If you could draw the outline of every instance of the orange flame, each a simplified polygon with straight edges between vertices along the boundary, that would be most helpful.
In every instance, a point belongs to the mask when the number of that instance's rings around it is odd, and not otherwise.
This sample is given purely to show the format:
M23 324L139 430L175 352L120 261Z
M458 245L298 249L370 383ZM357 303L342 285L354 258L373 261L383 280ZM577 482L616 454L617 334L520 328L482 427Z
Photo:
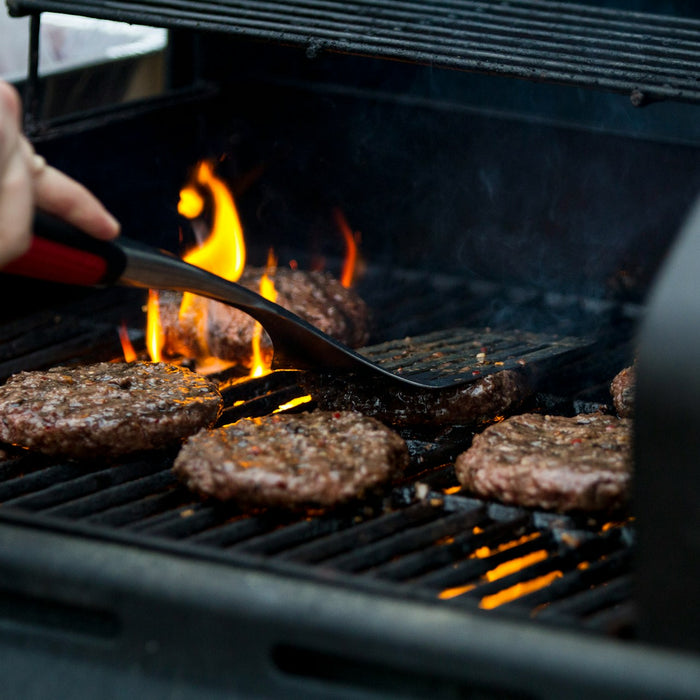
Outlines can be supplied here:
M188 185L181 190L178 211L185 216L192 218L202 213L204 202L195 185L205 187L211 192L214 203L214 215L210 234L204 243L190 250L183 258L187 262L231 281L237 281L243 272L246 254L243 233L238 214L233 198L223 181L215 176L211 164L203 160L197 168L193 184ZM184 292L179 313L181 319L191 316L194 318L202 355L206 356L210 354L206 345L207 303L203 298Z
M272 413L277 413L282 412L303 404L308 403L312 401L312 395L305 395L303 396L294 398L287 402L278 406Z
M127 324L123 321L119 328L119 336L125 362L132 362L137 359L137 354L134 349L128 334Z
M270 369L269 363L265 361L261 348L261 338L263 330L262 325L256 321L253 334L252 343L253 359L250 374L251 377L259 377L269 373ZM268 258L265 272L261 278L260 283L260 294L266 299L275 303L277 297L277 293L272 278L275 273L277 265L277 260L272 250L268 251Z
M151 289L148 294L147 309L146 344L151 361L156 362L162 361L163 334L159 308L159 296L157 291Z
M188 252L182 259L190 263L231 281L237 281L243 272L246 257L243 231L233 197L224 182L215 176L211 164L204 160L198 166L195 177L196 183L210 190L214 201L214 213L211 233L204 243ZM203 205L193 194L199 195L191 184L182 190L178 207L179 212L196 212L195 216L200 215Z
M358 247L359 233L352 231L341 209L335 208L333 214L337 225L345 240L346 248L346 253L341 273L340 280L341 284L346 288L352 286L355 281L358 265Z
M211 193L213 208L211 229L205 241L200 245L189 250L183 257L185 261L231 281L237 281L243 272L246 255L243 231L233 197L224 182L215 175L212 164L203 160L197 166L190 182L181 189L178 205L178 212L187 218L193 219L201 215L206 205L202 190ZM195 328L198 345L198 368L203 368L212 362L206 340L208 301L191 293L184 293L179 310L179 319L187 318ZM158 312L158 298L149 296L147 330L149 355L154 362L160 359L164 340ZM221 362L215 361L209 371L221 369Z

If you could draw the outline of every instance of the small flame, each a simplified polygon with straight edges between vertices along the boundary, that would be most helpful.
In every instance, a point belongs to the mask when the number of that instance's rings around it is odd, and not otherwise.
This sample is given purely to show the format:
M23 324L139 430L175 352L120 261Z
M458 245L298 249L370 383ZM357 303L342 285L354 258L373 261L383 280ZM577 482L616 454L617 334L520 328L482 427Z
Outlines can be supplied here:
M312 395L306 395L299 397L295 398L279 406L272 413L277 413L288 410L295 407L312 401Z
M186 218L193 219L199 216L202 212L204 208L204 199L193 185L187 185L180 190L180 197L177 208L179 213Z
M358 265L358 250L359 232L353 232L346 219L341 209L335 208L333 214L337 225L345 240L346 248L346 253L341 273L340 280L341 284L345 287L351 287L355 281Z
M253 333L252 344L253 357L250 375L252 377L260 377L270 372L270 364L266 362L261 349L261 340L263 329L260 323L256 322ZM266 299L275 303L277 297L277 293L272 278L275 273L277 265L277 260L272 250L268 251L268 258L265 272L262 276L260 282L260 294Z
M147 309L146 344L150 358L152 362L158 362L162 361L163 336L159 305L159 295L157 291L151 289L148 294Z
M119 328L119 336L125 361L128 362L132 362L137 359L137 354L134 349L128 334L127 324L123 321Z

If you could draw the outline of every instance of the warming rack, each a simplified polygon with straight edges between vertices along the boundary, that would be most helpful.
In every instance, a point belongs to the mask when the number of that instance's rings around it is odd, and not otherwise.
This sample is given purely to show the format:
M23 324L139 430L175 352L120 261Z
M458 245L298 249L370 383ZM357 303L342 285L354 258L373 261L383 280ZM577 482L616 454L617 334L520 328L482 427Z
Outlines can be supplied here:
M176 29L220 32L243 38L276 42L304 48L311 59L325 51L405 61L439 67L600 89L629 95L636 107L659 99L700 102L700 20L696 19L541 0L512 0L508 3L470 0L397 1L375 0L308 0L301 2L242 0L49 0L7 0L11 15L21 15L50 11Z

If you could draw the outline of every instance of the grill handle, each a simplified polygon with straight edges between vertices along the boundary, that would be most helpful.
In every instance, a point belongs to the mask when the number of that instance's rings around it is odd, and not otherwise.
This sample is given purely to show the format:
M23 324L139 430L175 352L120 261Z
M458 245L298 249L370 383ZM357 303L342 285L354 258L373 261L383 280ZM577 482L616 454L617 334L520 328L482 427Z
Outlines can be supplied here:
M33 235L29 250L21 256L2 268L2 272L54 282L78 285L97 286L106 286L114 284L121 276L127 264L126 255L120 247L110 242L99 240L78 231L73 227L56 218L42 212L37 211L34 218Z

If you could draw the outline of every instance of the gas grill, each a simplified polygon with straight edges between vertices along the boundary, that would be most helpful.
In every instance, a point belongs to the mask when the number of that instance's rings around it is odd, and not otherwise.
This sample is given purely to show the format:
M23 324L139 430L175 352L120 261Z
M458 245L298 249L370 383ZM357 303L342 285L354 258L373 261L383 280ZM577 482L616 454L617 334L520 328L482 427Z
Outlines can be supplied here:
M169 28L169 87L161 96L54 118L43 113L36 62L24 86L30 107L27 124L38 152L91 187L120 218L126 235L179 253L177 195L195 161L211 157L236 196L252 263L264 261L267 248L307 269L321 258L335 272L342 249L330 212L339 207L361 234L366 268L357 288L373 312L369 357L424 374L480 370L464 349L488 345L510 367L528 350L534 389L521 409L566 414L612 410L608 381L640 352L640 368L652 368L642 392L658 387L664 349L639 331L661 313L650 295L700 189L698 124L700 25L693 3L667 2L661 14L651 2L630 9L548 2L266 2L9 0L12 13L33 15L34 56L41 11L57 11ZM93 693L155 697L285 697L692 698L700 688L695 587L697 507L687 502L693 481L682 452L655 438L651 413L637 412L646 429L635 445L639 480L630 507L620 512L559 514L481 500L459 487L452 463L483 425L398 425L412 456L405 478L358 503L313 512L251 511L198 498L171 474L175 450L154 451L116 460L60 461L8 446L0 462L0 636L7 688L22 697ZM82 290L0 276L0 289L18 302L0 316L0 381L20 370L119 358L121 326L144 356L144 293L133 289ZM265 414L306 393L313 371L280 371L252 380L234 368L214 375L226 400L220 423ZM664 327L673 341L674 275L665 270ZM690 360L672 352L679 376ZM672 419L668 400L653 409ZM676 599L662 601L666 584ZM682 513L670 514L676 497Z

